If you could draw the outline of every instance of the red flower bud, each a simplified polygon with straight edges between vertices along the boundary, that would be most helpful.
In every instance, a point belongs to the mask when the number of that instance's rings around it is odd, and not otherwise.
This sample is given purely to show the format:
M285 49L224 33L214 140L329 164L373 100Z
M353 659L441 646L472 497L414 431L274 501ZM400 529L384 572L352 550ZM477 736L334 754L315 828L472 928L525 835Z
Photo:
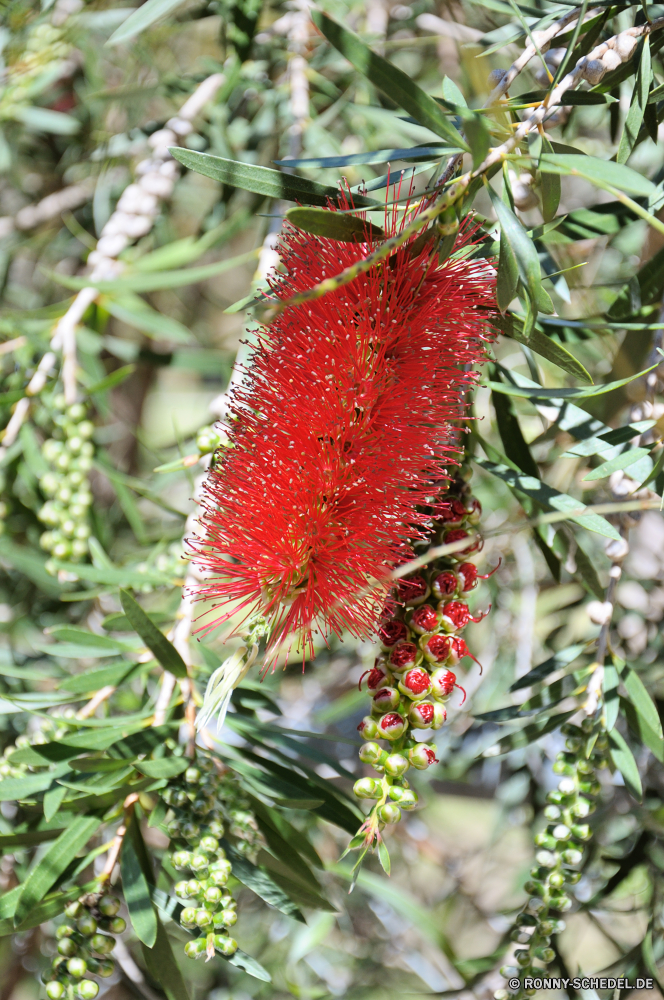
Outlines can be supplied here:
M445 502L446 509L441 516L441 521L446 525L462 525L467 513L463 502L458 498L453 498Z
M407 726L406 720L398 713L393 712L383 716L378 723L378 737L390 740L395 740L401 737L406 730Z
M463 658L467 656L474 660L480 668L480 672L482 672L482 665L470 652L464 639L458 636L451 637L451 651L448 662L454 666Z
M471 619L470 613L467 605L459 601L451 601L444 604L441 602L439 609L441 613L441 625L444 630L448 632L456 631L465 627Z
M478 523L481 517L482 509L480 501L476 497L472 497L465 503L465 510L467 518L469 524L474 525Z
M412 611L409 617L409 622L412 629L420 635L429 632L435 631L438 625L438 615L432 606L428 604L425 604Z
M406 624L402 621L396 619L392 619L381 626L378 631L378 637L384 649L390 649L399 642L409 639L409 632Z
M421 637L420 643L425 659L431 663L437 664L441 664L445 663L451 654L453 641L449 636L440 634Z
M435 755L437 749L432 744L420 743L406 752L410 763L416 769L422 770L426 769L431 765L439 762Z
M428 729L433 725L434 719L434 703L427 701L412 704L410 708L408 718L412 726L417 729Z
M480 535L476 535L472 540L467 547L457 551L451 555L457 558L479 551L483 548L484 541ZM469 538L469 532L464 529L459 528L455 528L445 532L443 536L443 542L447 544Z
M396 671L402 671L416 665L421 658L421 654L417 646L411 642L403 642L395 646L389 657L389 663Z
M450 570L446 570L436 576L433 581L432 586L432 590L435 596L440 599L450 597L456 593L458 586L458 580L454 572Z
M478 576L478 570L474 563L464 562L457 567L457 572L461 580L461 589L463 593L467 592L473 589L477 586Z
M387 686L379 689L373 696L373 702L372 709L381 714L391 711L399 706L400 699L400 695L399 691L392 687Z
M381 687L390 684L390 676L384 666L378 660L370 671L366 671L361 677L358 686L361 691L362 681L368 673L367 687L370 691L374 691Z
M429 592L429 587L425 578L420 574L416 574L412 576L406 577L398 581L398 600L408 606L415 606L424 602Z
M418 700L425 697L429 693L431 686L430 677L428 673L425 669L419 667L411 669L405 673L402 679L398 684L399 690L413 700Z
M432 673L431 680L431 687L433 695L438 698L444 698L450 695L456 685L456 676L454 672L446 668L442 668Z

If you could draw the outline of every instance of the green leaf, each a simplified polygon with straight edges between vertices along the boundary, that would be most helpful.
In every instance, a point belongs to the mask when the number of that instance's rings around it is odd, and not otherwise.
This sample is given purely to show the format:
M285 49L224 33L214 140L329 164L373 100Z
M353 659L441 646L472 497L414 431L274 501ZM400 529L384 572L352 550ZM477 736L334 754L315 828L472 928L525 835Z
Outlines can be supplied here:
M179 653L172 644L153 623L138 603L128 591L121 589L120 594L121 603L126 616L163 668L171 673L179 679L184 679L188 677L186 664Z
M614 764L621 774L625 782L625 786L631 795L638 801L642 801L643 793L641 780L635 759L626 741L617 729L613 729L609 734L609 740L610 754Z
M489 186L488 191L502 231L514 255L517 264L519 276L524 286L528 291L531 299L540 311L547 313L554 312L553 306L548 295L541 286L541 273L539 259L536 247L523 226L511 209L503 202L495 191Z
M506 456L524 473L535 478L539 478L539 468L532 456L523 435L511 398L500 394L492 393L492 397L498 430L504 447Z
M316 851L305 835L295 828L283 815L280 811L267 806L259 800L252 798L252 809L256 815L260 815L264 823L272 827L293 850L306 857L315 867L322 868L323 864Z
M578 573L590 592L599 600L603 601L605 594L598 577L595 567L585 551L576 538L576 548L574 556Z
M590 472L584 477L583 481L595 481L607 477L617 470L623 470L627 469L643 458L649 455L651 448L636 447L623 452L614 458L601 464Z
M239 948L231 957L226 959L230 964L244 971L244 972L261 981L271 983L272 979L270 975L256 959L248 955Z
M233 875L262 899L280 911L304 923L304 918L298 907L286 894L263 868L259 868L237 852L228 841L222 839L222 845L231 862Z
M184 772L190 764L189 758L171 756L152 760L144 760L136 761L134 766L140 771L148 776L156 779L165 778L171 778Z
M143 840L137 845L140 835L137 825L137 819L133 817L123 840L120 862L123 892L133 929L141 942L149 948L153 947L157 938L157 917L150 897L150 888L139 857L139 852Z
M47 773L33 774L18 778L5 778L0 781L0 801L20 801L29 799L33 796L49 788L55 779L66 773L68 769L68 764L64 763Z
M24 106L20 105L15 107L13 111L13 117L31 130L50 133L58 135L69 136L76 134L81 126L81 122L72 116L53 110L35 106L30 104Z
M136 664L125 662L120 664L81 674L68 678L60 683L59 687L76 694L87 694L91 692L95 692L108 685L116 687L126 678L129 673L136 669ZM78 653L82 656L86 653Z
M71 762L71 766L74 770L89 773L108 773L126 769L128 760L94 756L77 758Z
M649 748L660 763L664 763L664 742L660 734L652 729L647 723L631 702L624 698L620 697L619 706L632 732L642 745Z
M31 847L54 839L59 835L64 832L63 829L49 829L47 830L27 830L12 834L6 834L0 835L0 850L4 850L12 847Z
M556 653L551 657L539 664L512 684L508 691L513 692L538 683L551 674L572 663L585 651L585 645L573 645Z
M114 295L100 294L98 301L99 305L108 311L111 315L132 327L151 336L185 344L192 343L192 335L186 327L172 317L159 312L133 292L125 291Z
M119 26L107 41L106 45L115 45L127 42L149 27L159 19L165 16L183 4L185 0L148 0L137 9L133 11L120 27Z
M389 851L383 839L381 839L378 846L380 865L389 877L391 873L391 865Z
M121 367L85 389L86 394L90 396L104 392L120 384L137 369L135 364L129 364Z
M619 380L583 388L545 388L518 377L520 381L527 381L529 385L507 384L491 382L487 383L490 388L514 396L531 399L551 399L560 400L589 399L610 392L646 375L658 365L656 364L643 371Z
M293 869L285 864L268 852L261 850L258 855L258 861L269 871L272 878L277 885L282 888L288 897L299 906L331 912L337 909L318 893L312 890L299 879L294 878Z
M122 612L113 612L105 617L101 623L102 627L107 631L120 632L133 632L134 629L126 615ZM174 614L163 612L150 612L148 616L155 626L158 626L172 623L174 618Z
M318 10L313 9L311 16L315 24L328 40L358 71L364 75L380 90L412 116L422 125L452 144L468 151L469 147L460 134L449 122L440 106L402 71L375 53L362 42L359 37Z
M640 63L636 78L629 109L626 117L620 142L615 161L619 164L626 163L637 141L648 102L649 91L652 80L652 69L649 38L646 36L643 41Z
M660 740L664 740L664 735L660 718L657 708L651 696L637 673L626 664L620 671L622 681L630 701L636 710L653 732L659 736Z
M43 592L51 597L59 597L62 593L62 588L55 577L48 573L44 567L46 560L42 554L26 545L17 544L6 537L0 537L0 556L7 564L26 576L30 580Z
M613 663L605 663L602 682L603 686L603 711L605 722L607 733L614 729L619 713L620 702L618 690L620 680L617 668Z
M378 150L370 152L328 157L322 157L279 160L273 161L276 166L291 168L295 167L310 168L334 168L355 165L369 165L389 162L421 159L425 160L442 158L461 152L460 148L439 143L428 143L423 145L407 148L399 148Z
M100 826L100 820L93 816L80 816L71 823L30 871L23 884L14 915L14 925L18 926L28 917L50 889Z
M259 251L253 250L238 256L194 268L138 272L139 261L137 264L137 271L129 271L117 279L97 282L95 286L103 294L126 293L130 292L141 293L186 286L198 283L255 260ZM79 290L89 284L89 280L53 273L59 283L74 290ZM192 343L192 335L187 331L186 343Z
M581 526L609 538L619 539L620 534L603 516L593 513L570 513L580 511L584 506L583 502L560 492L533 477L518 473L506 466L499 465L474 455L473 460L484 469L504 481L513 489L518 490L535 500L546 510L550 511L554 510L570 512L569 519Z
M43 807L44 817L46 821L50 821L58 812L66 795L66 789L62 785L58 785L48 790L45 794L43 800Z
M37 906L30 913L19 926L15 926L12 918L22 887L18 886L9 892L4 893L2 897L3 907L0 923L0 936L5 936L33 928L61 914L68 903L77 899L83 894L94 890L97 884L94 880L82 886L77 886L67 892L60 889L48 896Z
M156 935L154 943L151 947L142 942L142 950L147 969L151 977L161 986L168 1000L190 1000L182 973L174 955L168 935L158 915L156 915Z
M256 815L257 822L266 842L269 852L275 856L288 870L290 878L300 883L308 889L316 894L320 892L320 886L309 866L296 849L284 840L279 833L270 822L266 822L264 815L259 811ZM259 801L255 800L259 805Z
M288 200L327 207L329 202L338 203L339 189L265 167L227 159L178 147L174 147L170 150L174 158L190 169L225 184L278 200ZM354 198L355 207L378 207L378 203L365 197L357 195Z
M492 757L501 755L526 746L559 727L573 715L575 711L569 711L531 724L515 732L508 735L492 746L483 751L481 755L485 757Z
M386 234L383 229L353 215L316 208L302 208L298 207L290 209L286 212L286 218L292 225L305 232L315 235L343 242L363 243L368 241L384 239Z
M655 184L624 164L587 155L557 154L544 153L540 158L539 167L541 172L555 173L565 176L578 176L590 181L597 186L606 186L638 196L649 197L655 190Z
M519 273L516 257L507 236L506 232L501 227L499 256L496 295L496 300L501 313L505 313L516 294L518 285Z

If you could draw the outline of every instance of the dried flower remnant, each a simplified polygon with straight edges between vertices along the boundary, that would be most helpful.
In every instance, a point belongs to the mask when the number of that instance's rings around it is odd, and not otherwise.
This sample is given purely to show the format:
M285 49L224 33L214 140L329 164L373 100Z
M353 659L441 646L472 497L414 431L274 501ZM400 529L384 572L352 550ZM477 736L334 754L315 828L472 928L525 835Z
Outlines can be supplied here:
M411 557L413 541L428 534L432 521L430 502L447 464L455 460L454 428L465 413L464 393L476 380L470 367L484 359L494 301L494 276L487 263L454 256L439 264L433 240L410 241L386 261L320 300L287 309L262 333L249 371L230 397L229 445L210 472L205 493L201 540L194 542L198 559L210 575L201 595L214 601L221 621L241 609L247 616L258 612L271 622L270 650L273 657L283 644L311 651L314 631L368 635L375 629L385 593L379 582L392 567ZM301 232L286 224L279 248L285 273L272 278L273 294L286 299L365 256L375 243L343 243ZM388 236L398 230L396 215L389 215ZM459 237L459 247L469 240L468 232Z

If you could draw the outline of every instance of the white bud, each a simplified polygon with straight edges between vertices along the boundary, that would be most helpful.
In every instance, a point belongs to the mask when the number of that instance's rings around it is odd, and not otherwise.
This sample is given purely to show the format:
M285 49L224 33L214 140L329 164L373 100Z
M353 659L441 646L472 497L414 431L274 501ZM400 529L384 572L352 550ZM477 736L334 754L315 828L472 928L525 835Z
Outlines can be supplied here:
M119 234L108 236L102 236L97 245L97 251L103 256L113 258L123 251L129 245L129 240L124 234Z
M170 197L172 193L174 184L172 180L157 172L151 172L144 175L139 182L141 189L147 193L163 199Z
M629 552L629 545L626 539L621 538L619 539L611 540L606 544L605 549L607 556L613 561L619 561L625 558Z
M174 159L170 158L161 163L159 169L159 173L164 176L176 180L179 174L179 164Z
M601 60L607 72L615 70L622 64L622 60L619 54L613 49L608 49Z
M175 145L177 141L177 135L170 129L160 129L149 137L148 142L152 149L156 150L167 149L167 147Z
M87 265L91 267L95 267L102 264L108 259L97 250L93 250L88 256L87 261Z
M624 32L616 36L614 47L623 62L632 56L639 40L634 35Z
M606 70L601 60L597 59L586 61L581 67L582 76L593 86L599 83L605 74Z
M193 126L190 121L177 117L173 117L167 123L167 128L171 129L177 136L185 136L189 134L193 131Z
M557 862L557 857L553 852L547 851L538 851L535 857L538 864L547 868L553 868Z
M126 224L125 231L126 235L133 239L136 239L147 234L152 229L153 223L152 217L141 215L135 215L133 216L126 216L128 220Z
M520 178L512 187L512 191L515 207L521 211L525 211L535 207L540 203L536 193ZM528 174L524 176L528 177L532 181Z
M610 602L601 602L597 600L588 603L586 610L588 616L593 623L599 625L604 625L610 621L612 615L613 607Z
M574 792L576 787L574 779L569 777L562 777L558 784L558 790L562 793L566 795Z
M152 159L147 158L142 160L136 165L135 172L139 176L158 169L160 165L159 161L152 160Z
M138 184L132 183L125 188L117 204L117 210L131 214L135 213L139 202L144 194Z
M117 234L127 233L126 227L128 220L133 217L121 211L115 211L111 216L104 226L101 232L101 236L113 236Z

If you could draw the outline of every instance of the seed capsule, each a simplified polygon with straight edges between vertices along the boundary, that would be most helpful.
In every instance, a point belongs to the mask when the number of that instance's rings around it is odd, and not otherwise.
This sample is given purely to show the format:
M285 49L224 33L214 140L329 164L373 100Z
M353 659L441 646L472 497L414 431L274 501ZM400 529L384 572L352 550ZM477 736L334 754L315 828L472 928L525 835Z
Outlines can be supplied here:
M371 799L376 799L381 797L382 793L382 783L370 777L364 777L355 782L353 788L355 795L360 798Z
M388 755L383 765L386 774L393 777L397 777L403 775L408 769L410 765L408 759L400 753L395 753Z

